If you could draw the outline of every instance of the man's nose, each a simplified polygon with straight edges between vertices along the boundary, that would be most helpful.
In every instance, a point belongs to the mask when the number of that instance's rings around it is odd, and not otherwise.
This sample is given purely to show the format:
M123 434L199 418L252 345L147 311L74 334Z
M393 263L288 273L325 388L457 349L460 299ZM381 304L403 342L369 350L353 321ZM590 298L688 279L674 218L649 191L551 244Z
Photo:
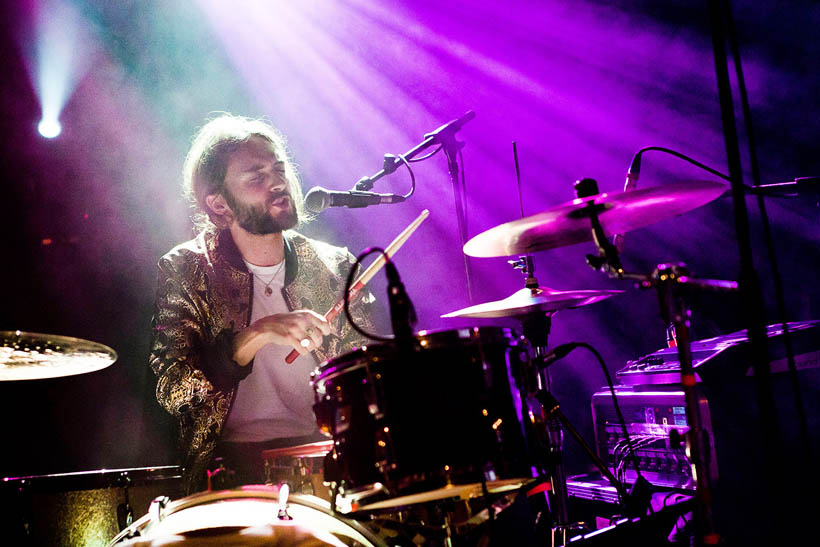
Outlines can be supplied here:
M287 181L283 175L277 173L273 173L273 174L269 176L268 188L269 192L274 193L279 193L287 188Z

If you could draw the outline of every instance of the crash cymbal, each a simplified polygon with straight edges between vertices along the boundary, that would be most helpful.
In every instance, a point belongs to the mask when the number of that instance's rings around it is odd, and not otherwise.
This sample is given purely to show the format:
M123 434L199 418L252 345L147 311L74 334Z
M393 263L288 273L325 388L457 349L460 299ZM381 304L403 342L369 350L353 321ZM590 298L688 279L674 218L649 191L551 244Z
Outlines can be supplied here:
M30 380L52 378L81 374L100 370L114 363L118 359L115 351L105 345L71 337L14 331L0 331L0 381Z
M496 226L474 237L464 245L465 254L476 257L508 256L570 245L592 240L591 223L584 211L589 203L595 205L604 232L608 236L644 227L668 218L674 217L701 206L721 196L727 189L726 185L716 182L695 180L623 192L603 193L573 200L528 217Z
M575 308L597 302L625 292L621 290L583 290L559 291L544 287L540 287L535 290L524 288L501 300L479 304L440 316L445 318L456 317L490 318L519 316L534 312L552 312L564 309Z

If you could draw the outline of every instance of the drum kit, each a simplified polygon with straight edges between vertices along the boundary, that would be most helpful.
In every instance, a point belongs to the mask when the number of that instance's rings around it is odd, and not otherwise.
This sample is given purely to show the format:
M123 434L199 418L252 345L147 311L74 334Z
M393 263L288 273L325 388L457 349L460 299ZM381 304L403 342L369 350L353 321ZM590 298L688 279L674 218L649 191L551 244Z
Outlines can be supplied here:
M618 277L630 277L612 254L606 253L606 236L627 232L695 209L723 195L727 187L716 182L693 181L631 191L603 193L587 189L574 200L529 217L499 225L472 238L464 247L465 254L478 257L522 256L510 263L525 274L525 286L508 297L446 313L447 318L510 318L520 322L522 330L491 326L414 333L411 344L380 343L362 347L321 364L312 375L317 425L329 440L298 447L264 451L267 485L251 485L232 490L205 492L173 501L161 496L153 501L145 516L127 525L108 545L396 545L418 543L449 545L485 543L511 533L500 526L515 505L527 504L527 514L548 513L545 535L535 537L535 544L565 544L574 525L568 518L566 480L561 465L563 425L543 402L550 383L545 360L551 353L547 340L551 319L556 312L591 305L624 292L616 290L555 290L538 284L530 253L588 241L597 243L600 255L587 257L590 265ZM116 353L106 346L73 338L16 332L0 332L0 380L8 381L58 377L100 370L116 361ZM531 521L528 525L537 534L545 526Z

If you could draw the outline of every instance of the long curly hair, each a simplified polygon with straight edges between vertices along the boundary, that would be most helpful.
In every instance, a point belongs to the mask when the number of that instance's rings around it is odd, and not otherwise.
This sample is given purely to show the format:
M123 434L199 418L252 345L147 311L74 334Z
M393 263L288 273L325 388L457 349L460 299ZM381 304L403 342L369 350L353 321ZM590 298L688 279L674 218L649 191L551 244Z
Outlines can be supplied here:
M184 162L183 173L183 193L193 208L192 218L195 228L200 229L224 228L224 219L212 212L205 202L206 196L225 192L225 177L228 163L232 153L254 136L264 138L273 145L277 159L283 161L285 166L285 176L300 221L306 219L303 201L303 194L295 166L287 150L284 138L280 132L267 121L224 113L206 122L197 132Z

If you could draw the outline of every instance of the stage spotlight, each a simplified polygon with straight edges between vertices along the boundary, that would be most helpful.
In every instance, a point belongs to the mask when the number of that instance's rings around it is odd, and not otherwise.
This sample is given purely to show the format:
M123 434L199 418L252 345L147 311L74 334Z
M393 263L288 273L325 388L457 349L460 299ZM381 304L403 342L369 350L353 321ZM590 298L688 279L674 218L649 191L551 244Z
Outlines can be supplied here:
M38 126L38 130L41 135L46 138L51 139L56 138L60 133L62 128L60 122L56 119L44 119L39 122Z
M38 125L38 131L43 137L51 139L61 134L60 115L80 80L92 65L99 49L96 30L71 0L38 0L30 4L28 24L23 24L16 34L33 87L39 99L41 110L41 120Z

